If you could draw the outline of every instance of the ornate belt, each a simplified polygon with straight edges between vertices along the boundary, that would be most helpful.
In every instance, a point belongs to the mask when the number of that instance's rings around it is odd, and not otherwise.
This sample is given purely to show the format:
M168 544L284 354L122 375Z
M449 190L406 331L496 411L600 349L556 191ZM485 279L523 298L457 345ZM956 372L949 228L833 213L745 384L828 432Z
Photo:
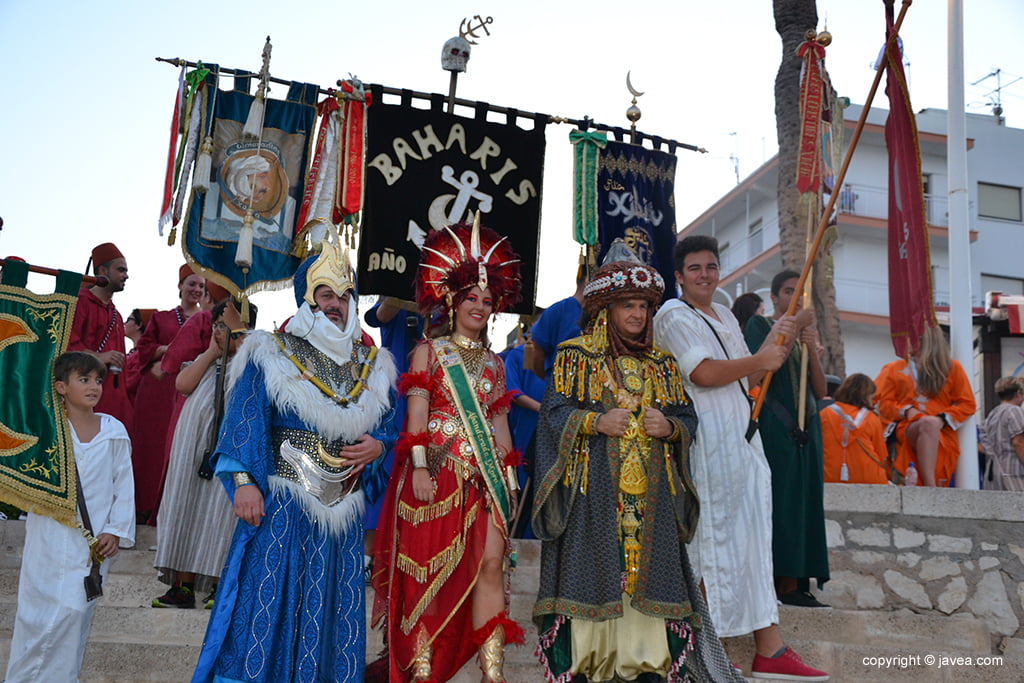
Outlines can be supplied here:
M328 507L334 506L358 488L359 477L352 477L353 466L343 466L339 453L341 448L349 443L343 440L329 441L312 432L301 430L278 428L273 430L273 442L275 458L275 472L277 476L298 484Z

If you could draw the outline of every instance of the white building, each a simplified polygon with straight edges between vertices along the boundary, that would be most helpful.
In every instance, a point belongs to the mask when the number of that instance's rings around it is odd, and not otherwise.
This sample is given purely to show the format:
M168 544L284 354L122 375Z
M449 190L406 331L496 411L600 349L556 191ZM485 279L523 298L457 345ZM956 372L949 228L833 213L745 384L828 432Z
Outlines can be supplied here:
M888 160L884 137L886 110L872 109L846 177L838 208L838 237L834 247L834 281L844 341L847 373L862 372L874 378L883 364L895 358L889 331L887 254ZM970 286L974 311L982 312L985 291L998 290L1008 294L1024 294L1024 227L1021 192L1024 187L1024 130L1005 127L989 115L967 114L969 199L972 281L954 286ZM771 311L768 289L772 276L782 269L776 194L778 167L776 155L681 231L679 238L691 234L709 234L719 239L723 274L717 300L727 305L741 292L758 291ZM949 301L946 129L947 111L927 108L917 114L930 241L935 303L940 313ZM853 105L846 110L847 147L863 107Z

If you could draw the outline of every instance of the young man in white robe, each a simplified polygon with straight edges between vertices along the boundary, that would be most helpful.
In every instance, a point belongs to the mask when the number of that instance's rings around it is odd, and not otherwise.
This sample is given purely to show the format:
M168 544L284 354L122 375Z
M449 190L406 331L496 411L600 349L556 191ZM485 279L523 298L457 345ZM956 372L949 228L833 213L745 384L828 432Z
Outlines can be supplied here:
M18 603L5 683L73 683L78 680L96 601L87 601L83 581L91 569L90 545L80 530L68 527L48 517L30 513L26 521L25 540L19 582ZM129 436L123 424L109 415L92 412L101 395L107 368L94 354L77 351L65 353L56 360L54 373L57 392L63 397L71 433L79 479L96 541L95 552L106 561L118 553L119 544L133 545L135 530L134 489ZM101 575L106 576L110 562L102 562Z
M773 582L771 508L771 474L758 433L745 438L750 415L748 388L760 382L766 372L780 368L788 353L786 347L775 345L779 334L792 339L796 328L789 316L778 322L756 354L750 354L736 320L727 307L712 301L719 282L719 253L715 238L694 234L677 243L674 252L677 282L682 288L682 298L667 301L654 317L654 344L675 356L699 418L697 436L690 454L692 473L701 505L701 517L689 549L690 560L705 592L711 616L720 637L731 637L753 632L756 652L751 671L754 678L812 681L828 681L828 674L803 664L798 655L784 644L778 625L779 618Z

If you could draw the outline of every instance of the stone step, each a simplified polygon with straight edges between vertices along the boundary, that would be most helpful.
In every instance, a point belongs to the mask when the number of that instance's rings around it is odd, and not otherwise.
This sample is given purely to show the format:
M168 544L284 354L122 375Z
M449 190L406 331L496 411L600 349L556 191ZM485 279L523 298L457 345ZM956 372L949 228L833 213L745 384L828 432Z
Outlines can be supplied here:
M834 681L1024 681L1024 652L1008 652L1002 666L926 665L924 656L973 657L991 655L990 635L983 622L972 617L923 615L906 610L893 612L781 607L779 616L784 637L811 665L832 672ZM210 612L203 610L159 610L148 607L152 599L166 589L152 569L156 529L139 526L136 548L121 551L104 586L105 594L97 608L81 679L85 683L112 681L188 681L195 665ZM543 673L534 656L538 638L531 619L539 572L540 542L516 541L517 568L512 577L511 616L525 628L526 645L508 650L506 672L510 683L530 683L543 680ZM24 523L0 522L0 672L5 666L14 616ZM748 669L753 656L753 639L749 637L726 639L726 648L734 661ZM476 683L481 676L473 659L452 680L456 683ZM367 660L375 659L381 648L381 633L372 629L368 635ZM110 671L110 662L118 662L116 672ZM367 589L368 604L373 592Z

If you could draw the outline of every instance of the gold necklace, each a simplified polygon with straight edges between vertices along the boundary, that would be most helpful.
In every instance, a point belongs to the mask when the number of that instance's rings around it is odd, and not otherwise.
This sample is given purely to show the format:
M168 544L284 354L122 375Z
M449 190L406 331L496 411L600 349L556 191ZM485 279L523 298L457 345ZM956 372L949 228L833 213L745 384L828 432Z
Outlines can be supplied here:
M333 402L344 407L357 399L359 395L365 388L369 372L378 351L378 347L370 347L366 359L362 364L358 379L352 389L346 397L338 394L310 371L298 358L294 353L289 355L283 340L278 334L274 336L280 348L300 372L300 377L310 382Z
M475 340L468 337L457 332L452 332L451 339L453 343L462 348L470 350L478 350L483 348L483 344L482 340L476 339Z

